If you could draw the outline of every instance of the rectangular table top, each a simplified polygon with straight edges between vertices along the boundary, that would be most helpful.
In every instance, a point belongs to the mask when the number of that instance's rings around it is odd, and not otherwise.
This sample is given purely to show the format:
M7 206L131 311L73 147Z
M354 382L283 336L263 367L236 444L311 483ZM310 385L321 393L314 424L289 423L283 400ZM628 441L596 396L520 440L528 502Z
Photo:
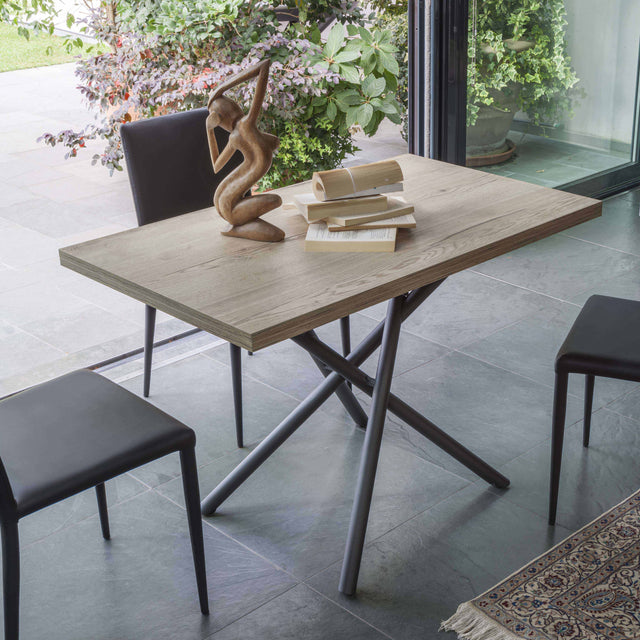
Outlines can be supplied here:
M304 253L304 240L307 224L294 208L286 207L294 193L310 192L310 182L280 189L285 206L264 216L287 232L284 242L269 244L220 235L227 223L211 208L60 249L60 264L242 347L254 351L473 266L514 249L600 215L601 201L408 154L397 157L405 176L403 197L415 207L416 229L399 231L396 253Z

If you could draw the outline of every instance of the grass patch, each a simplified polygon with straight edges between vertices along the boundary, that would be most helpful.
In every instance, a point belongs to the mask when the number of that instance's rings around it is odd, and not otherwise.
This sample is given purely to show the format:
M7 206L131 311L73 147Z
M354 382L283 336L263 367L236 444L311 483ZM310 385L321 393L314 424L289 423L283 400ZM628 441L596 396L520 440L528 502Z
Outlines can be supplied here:
M77 54L68 54L64 48L64 39L60 37L42 34L36 35L32 33L29 40L18 34L17 27L4 23L0 23L0 72L73 62L77 59ZM51 47L51 53L47 53L48 47Z

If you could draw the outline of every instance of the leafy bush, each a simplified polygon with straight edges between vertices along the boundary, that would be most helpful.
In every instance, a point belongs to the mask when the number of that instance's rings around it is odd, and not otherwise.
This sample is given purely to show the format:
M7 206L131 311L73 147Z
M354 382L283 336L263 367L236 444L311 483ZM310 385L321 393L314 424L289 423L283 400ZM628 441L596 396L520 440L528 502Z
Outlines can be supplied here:
M477 3L474 27L474 9L470 5L468 93L467 125L476 123L480 107L484 105L502 108L501 96L508 94L519 110L525 111L534 124L558 122L563 113L570 111L573 96L571 90L578 81L567 52L565 33L566 12L563 0L486 0ZM529 47L519 51L517 44L525 41Z
M103 8L98 8L91 25L100 39L111 44L113 51L79 62L76 72L81 81L80 88L88 103L98 111L97 121L78 131L67 130L42 136L48 145L63 144L69 148L68 155L75 156L88 139L104 138L105 150L92 158L112 171L122 169L119 126L127 120L205 106L210 91L227 77L267 56L272 61L270 79L262 117L263 128L279 136L282 141L271 171L259 185L265 189L309 178L312 171L333 168L356 149L351 135L357 126L372 136L385 116L399 123L401 108L394 96L399 72L389 31L369 30L360 25L336 23L323 44L316 24L302 23L279 30L273 4L222 0L164 0L159 5L153 0L132 0L118 14L118 24L105 20ZM253 87L245 85L231 95L246 109L253 97Z

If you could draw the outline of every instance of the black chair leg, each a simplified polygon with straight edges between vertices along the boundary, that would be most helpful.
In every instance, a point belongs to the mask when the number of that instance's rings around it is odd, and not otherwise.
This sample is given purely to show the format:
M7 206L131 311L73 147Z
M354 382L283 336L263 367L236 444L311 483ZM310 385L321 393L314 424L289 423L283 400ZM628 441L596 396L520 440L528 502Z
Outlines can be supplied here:
M243 446L243 417L242 394L242 380L241 357L241 348L235 345L230 343L230 357L234 405L236 429L237 445L241 449Z
M110 532L108 511L105 484L101 483L95 487L97 499L100 521L103 538L106 540L110 540Z
M19 608L20 572L18 521L9 521L1 523L2 535L3 583L4 609L4 640L18 640L19 634Z
M149 397L152 360L156 315L156 309L146 304L145 309L145 333L144 356L143 397Z
M203 615L209 615L208 593L201 514L199 489L195 453L195 448L189 448L180 452L182 474L185 498L195 570L201 611Z
M583 447L589 447L591 421L594 391L595 375L586 374L585 385L584 411L583 432Z
M556 520L557 505L562 455L566 410L568 373L556 373L556 377L554 397L552 437L551 468L550 489L549 516L549 525L554 525Z

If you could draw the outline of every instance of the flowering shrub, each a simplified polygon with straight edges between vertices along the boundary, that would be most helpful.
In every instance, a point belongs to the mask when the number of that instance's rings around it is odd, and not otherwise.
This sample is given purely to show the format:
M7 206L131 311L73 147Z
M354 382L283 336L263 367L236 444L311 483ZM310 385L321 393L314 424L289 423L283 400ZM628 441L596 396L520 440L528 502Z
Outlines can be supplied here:
M368 30L361 26L336 24L323 44L317 27L297 24L280 31L272 5L250 4L236 0L202 0L188 5L179 0L152 4L159 10L145 14L146 0L120 12L118 29L99 15L94 16L93 27L101 39L112 45L112 51L79 62L76 71L84 99L98 111L96 121L80 131L66 130L41 137L48 145L64 144L74 157L89 139L103 138L106 148L92 158L112 171L123 169L119 128L123 121L205 106L210 91L227 77L267 56L272 62L261 127L282 139L270 173L261 181L260 188L269 188L309 178L313 171L334 168L355 149L352 139L353 128L359 126L372 136L385 116L399 123L401 108L395 98L398 69L389 31ZM244 85L229 94L247 109L253 95L253 85Z

